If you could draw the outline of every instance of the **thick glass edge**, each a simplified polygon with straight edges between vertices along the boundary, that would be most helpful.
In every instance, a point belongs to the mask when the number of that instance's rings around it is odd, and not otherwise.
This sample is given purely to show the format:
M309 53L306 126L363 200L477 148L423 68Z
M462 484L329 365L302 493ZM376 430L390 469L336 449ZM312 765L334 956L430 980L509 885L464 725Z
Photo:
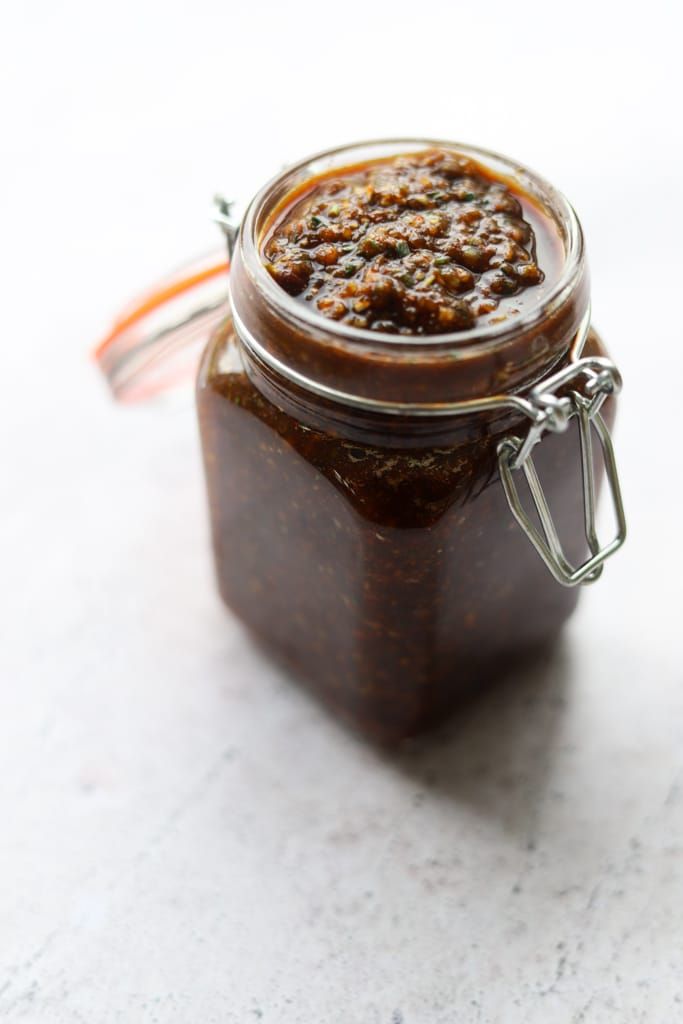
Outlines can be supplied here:
M319 334L327 334L343 347L368 351L368 347L397 357L406 356L450 355L457 359L493 352L511 339L550 316L566 302L581 272L584 254L584 237L579 220L568 198L542 176L527 166L493 150L451 140L407 137L357 141L317 152L285 168L267 182L249 203L240 228L238 243L244 266L254 285L278 311ZM387 157L431 147L448 148L473 158L504 175L519 180L520 175L533 187L535 195L549 207L549 211L558 222L566 238L564 266L558 281L539 304L514 321L418 339L364 329L350 328L310 310L278 286L262 263L258 249L258 219L271 193L289 181L290 187L327 169L328 163L344 157L338 164L340 168L364 158L364 151L374 150L366 159Z

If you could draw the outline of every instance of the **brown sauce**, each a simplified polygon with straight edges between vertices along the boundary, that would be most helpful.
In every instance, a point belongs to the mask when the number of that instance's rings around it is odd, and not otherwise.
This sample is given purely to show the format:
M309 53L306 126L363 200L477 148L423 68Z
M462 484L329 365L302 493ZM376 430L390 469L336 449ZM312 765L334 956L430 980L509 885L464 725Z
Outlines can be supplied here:
M452 151L434 149L343 169L308 181L299 192L289 195L265 234L261 254L270 273L286 292L328 317L353 327L406 335L429 335L465 330L513 317L539 302L558 272L562 249L553 221L532 198L469 158Z
M515 659L550 642L572 612L579 594L556 583L510 513L499 477L497 445L511 434L523 436L530 423L516 411L431 417L366 410L319 395L287 378L284 367L343 391L410 403L453 400L522 389L565 359L571 338L589 303L583 262L568 296L548 313L542 299L559 280L564 253L556 223L534 200L458 154L432 151L358 166L306 181L270 211L246 255L238 248L231 272L232 305L244 337L227 321L206 350L198 384L198 404L219 586L225 602L266 648L355 727L384 741L397 741L442 721L466 694L504 675ZM581 502L581 471L576 431L545 437L534 452L535 463L569 560L581 560L587 553ZM513 327L503 349L475 344L462 356L456 342L424 337L460 326L488 327L496 316L511 320L538 303L544 308L526 327ZM360 326L406 336L373 345L353 331ZM598 336L590 332L585 353L606 355ZM248 348L248 334L276 361L270 364ZM291 297L271 286L260 259ZM295 314L306 306L317 312L304 323ZM605 414L611 423L615 403L608 401Z

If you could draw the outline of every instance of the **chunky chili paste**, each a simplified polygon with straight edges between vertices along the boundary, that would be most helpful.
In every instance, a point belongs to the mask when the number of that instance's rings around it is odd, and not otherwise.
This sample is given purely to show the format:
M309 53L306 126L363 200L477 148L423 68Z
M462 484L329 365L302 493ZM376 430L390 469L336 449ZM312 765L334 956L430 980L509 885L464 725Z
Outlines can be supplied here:
M540 649L555 637L577 602L577 590L558 586L512 517L499 477L498 448L507 437L526 437L530 421L512 409L449 416L412 413L416 404L453 402L520 390L561 364L589 302L582 258L568 288L537 317L516 314L537 310L571 264L555 195L528 177L538 201L474 162L444 148L338 169L285 192L272 188L246 222L230 268L233 321L227 319L206 350L198 382L198 403L219 585L224 600L263 646L354 726L385 741L398 741L442 720L468 693L504 675L516 660ZM574 430L547 436L534 452L534 464L570 562L586 558L580 459ZM508 319L493 345L462 344L442 336L455 327L484 326L498 317ZM591 332L584 353L606 356L599 338ZM358 327L394 332L390 339L363 337ZM263 269L263 260L283 289L276 287ZM610 423L615 410L611 401L604 408Z
M537 257L537 232L547 230L542 213L531 199L468 157L449 150L435 149L356 166L311 180L287 200L265 235L262 256L271 276L291 295L314 306L322 315L354 327L407 335L431 335L468 329L507 318L536 303L546 274ZM542 246L551 249L545 237Z

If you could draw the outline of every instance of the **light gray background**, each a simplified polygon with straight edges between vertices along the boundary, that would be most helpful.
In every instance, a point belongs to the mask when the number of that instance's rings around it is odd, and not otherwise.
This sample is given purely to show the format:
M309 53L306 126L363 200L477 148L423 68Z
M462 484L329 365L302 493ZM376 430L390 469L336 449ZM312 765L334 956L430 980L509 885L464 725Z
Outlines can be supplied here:
M680 571L681 290L683 286L680 4L507 3L346 4L89 2L13 4L3 15L0 36L0 278L2 282L0 768L0 1018L60 1024L268 1022L279 1024L514 1024L683 1020L683 690ZM595 320L622 368L626 384L617 435L631 534L628 546L584 599L561 648L547 663L470 707L446 732L392 761L351 738L256 653L214 595L192 397L133 409L114 407L86 354L122 301L169 267L216 243L207 208L216 188L245 199L284 162L326 145L359 137L411 133L461 138L519 156L566 190L584 221L593 275Z

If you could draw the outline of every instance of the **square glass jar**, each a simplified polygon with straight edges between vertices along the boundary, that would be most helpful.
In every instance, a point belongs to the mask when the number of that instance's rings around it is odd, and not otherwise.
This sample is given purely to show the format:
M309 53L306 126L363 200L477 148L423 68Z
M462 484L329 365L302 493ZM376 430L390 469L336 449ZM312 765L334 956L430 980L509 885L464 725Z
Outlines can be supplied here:
M206 347L198 378L197 398L218 581L223 599L263 646L352 725L382 741L399 741L441 721L467 694L504 674L515 659L553 640L575 606L579 591L568 583L597 579L605 552L598 549L589 513L603 464L585 444L596 417L606 430L614 415L615 378L599 337L589 327L589 289L581 228L568 202L539 176L499 156L456 144L400 140L334 150L283 172L253 199L235 242L230 277L231 310ZM555 220L564 251L562 274L538 306L512 322L419 340L359 330L324 318L292 299L268 275L258 250L263 228L276 205L296 186L324 170L436 145L464 152L531 194ZM541 503L521 497L516 515L507 477L531 464L543 491ZM544 403L543 382L558 379L561 387ZM576 431L563 429L572 420L583 426L581 459ZM553 517L549 531L544 502ZM570 367L582 359L576 378Z

